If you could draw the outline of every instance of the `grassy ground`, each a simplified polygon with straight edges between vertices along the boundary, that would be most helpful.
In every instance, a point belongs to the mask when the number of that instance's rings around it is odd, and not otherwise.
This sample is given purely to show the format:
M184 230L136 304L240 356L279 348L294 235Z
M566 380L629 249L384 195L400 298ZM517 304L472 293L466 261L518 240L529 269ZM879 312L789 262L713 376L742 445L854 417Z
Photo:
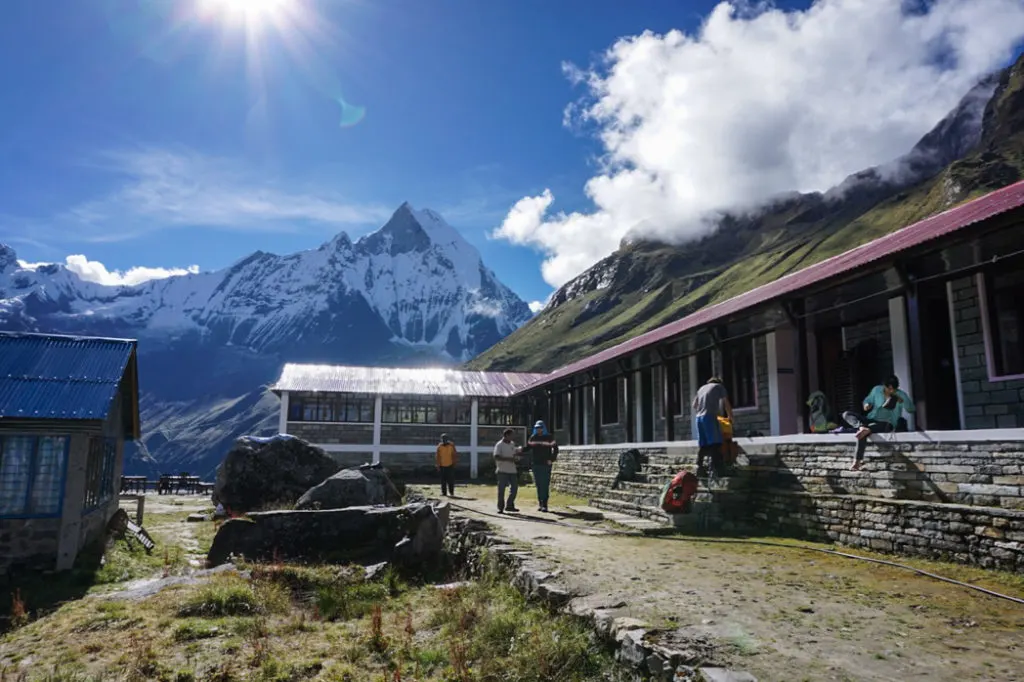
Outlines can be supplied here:
M445 586L408 582L392 571L376 582L365 582L362 567L273 565L243 566L250 574L232 572L166 588L141 600L121 591L128 579L188 573L194 538L207 547L214 523L183 523L191 508L151 513L145 525L158 529L169 551L150 554L117 544L85 596L62 604L0 637L0 682L90 682L94 680L230 681L241 680L369 682L407 680L427 682L463 682L491 680L599 680L612 663L582 625L529 604L499 575Z

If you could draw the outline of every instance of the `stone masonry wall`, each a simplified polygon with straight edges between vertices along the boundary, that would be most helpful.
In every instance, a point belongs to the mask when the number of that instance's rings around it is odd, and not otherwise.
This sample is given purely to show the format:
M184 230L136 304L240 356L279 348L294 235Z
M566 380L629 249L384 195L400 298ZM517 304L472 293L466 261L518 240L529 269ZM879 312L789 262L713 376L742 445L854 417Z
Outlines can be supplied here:
M314 444L373 444L373 424L344 424L325 422L320 423L306 422L287 422L287 433Z
M1024 427L1024 380L989 381L984 330L978 287L974 276L952 281L954 315L958 360L967 429Z
M61 523L61 518L44 518L42 519L0 519L0 574L4 573L10 568L16 565L47 570L52 570L55 564Z
M849 545L905 554L949 559L991 567L1024 571L1024 443L979 443L892 442L875 437L869 442L865 466L861 471L850 471L853 443L813 443L769 444L745 440L737 476L728 478L730 515L739 512L746 518L731 519L756 531L839 542ZM553 488L592 500L616 495L609 490L616 473L618 455L629 446L620 449L566 447L554 469ZM660 486L679 470L693 467L697 448L690 446L639 448L650 456L646 479L648 487ZM745 496L745 505L734 505L736 495Z

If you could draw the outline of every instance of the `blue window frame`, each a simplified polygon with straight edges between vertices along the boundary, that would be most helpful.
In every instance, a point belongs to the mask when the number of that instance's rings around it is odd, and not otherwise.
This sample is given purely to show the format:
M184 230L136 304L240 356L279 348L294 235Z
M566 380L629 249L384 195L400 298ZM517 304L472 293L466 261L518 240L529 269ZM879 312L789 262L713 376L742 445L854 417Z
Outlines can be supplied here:
M61 516L70 436L1 435L0 440L0 518L39 518Z
M115 470L117 441L114 439L94 436L90 438L86 470L85 494L83 504L83 510L87 512L94 510L108 502L112 499L115 493Z

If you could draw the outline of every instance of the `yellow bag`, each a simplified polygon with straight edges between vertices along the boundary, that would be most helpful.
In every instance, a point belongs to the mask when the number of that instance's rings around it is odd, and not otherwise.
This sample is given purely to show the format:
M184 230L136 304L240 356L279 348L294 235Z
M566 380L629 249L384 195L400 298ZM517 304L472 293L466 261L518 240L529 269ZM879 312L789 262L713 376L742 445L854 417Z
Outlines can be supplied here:
M732 421L725 417L719 416L718 421L723 441L731 440L733 436Z

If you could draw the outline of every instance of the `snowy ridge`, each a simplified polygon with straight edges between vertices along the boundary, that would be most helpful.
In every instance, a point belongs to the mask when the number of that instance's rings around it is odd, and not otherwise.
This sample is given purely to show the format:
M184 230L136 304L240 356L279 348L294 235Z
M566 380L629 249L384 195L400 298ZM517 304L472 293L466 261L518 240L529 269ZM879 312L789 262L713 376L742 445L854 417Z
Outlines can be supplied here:
M81 333L112 330L170 340L192 335L221 345L242 346L256 352L281 351L302 344L330 345L338 336L358 334L365 325L387 328L395 345L428 348L454 361L469 359L516 329L532 316L527 304L501 283L483 263L478 251L436 213L403 204L381 229L354 242L343 233L316 249L280 256L259 251L222 270L171 277L134 286L106 286L83 280L61 264L20 264L11 248L0 245L0 328Z

